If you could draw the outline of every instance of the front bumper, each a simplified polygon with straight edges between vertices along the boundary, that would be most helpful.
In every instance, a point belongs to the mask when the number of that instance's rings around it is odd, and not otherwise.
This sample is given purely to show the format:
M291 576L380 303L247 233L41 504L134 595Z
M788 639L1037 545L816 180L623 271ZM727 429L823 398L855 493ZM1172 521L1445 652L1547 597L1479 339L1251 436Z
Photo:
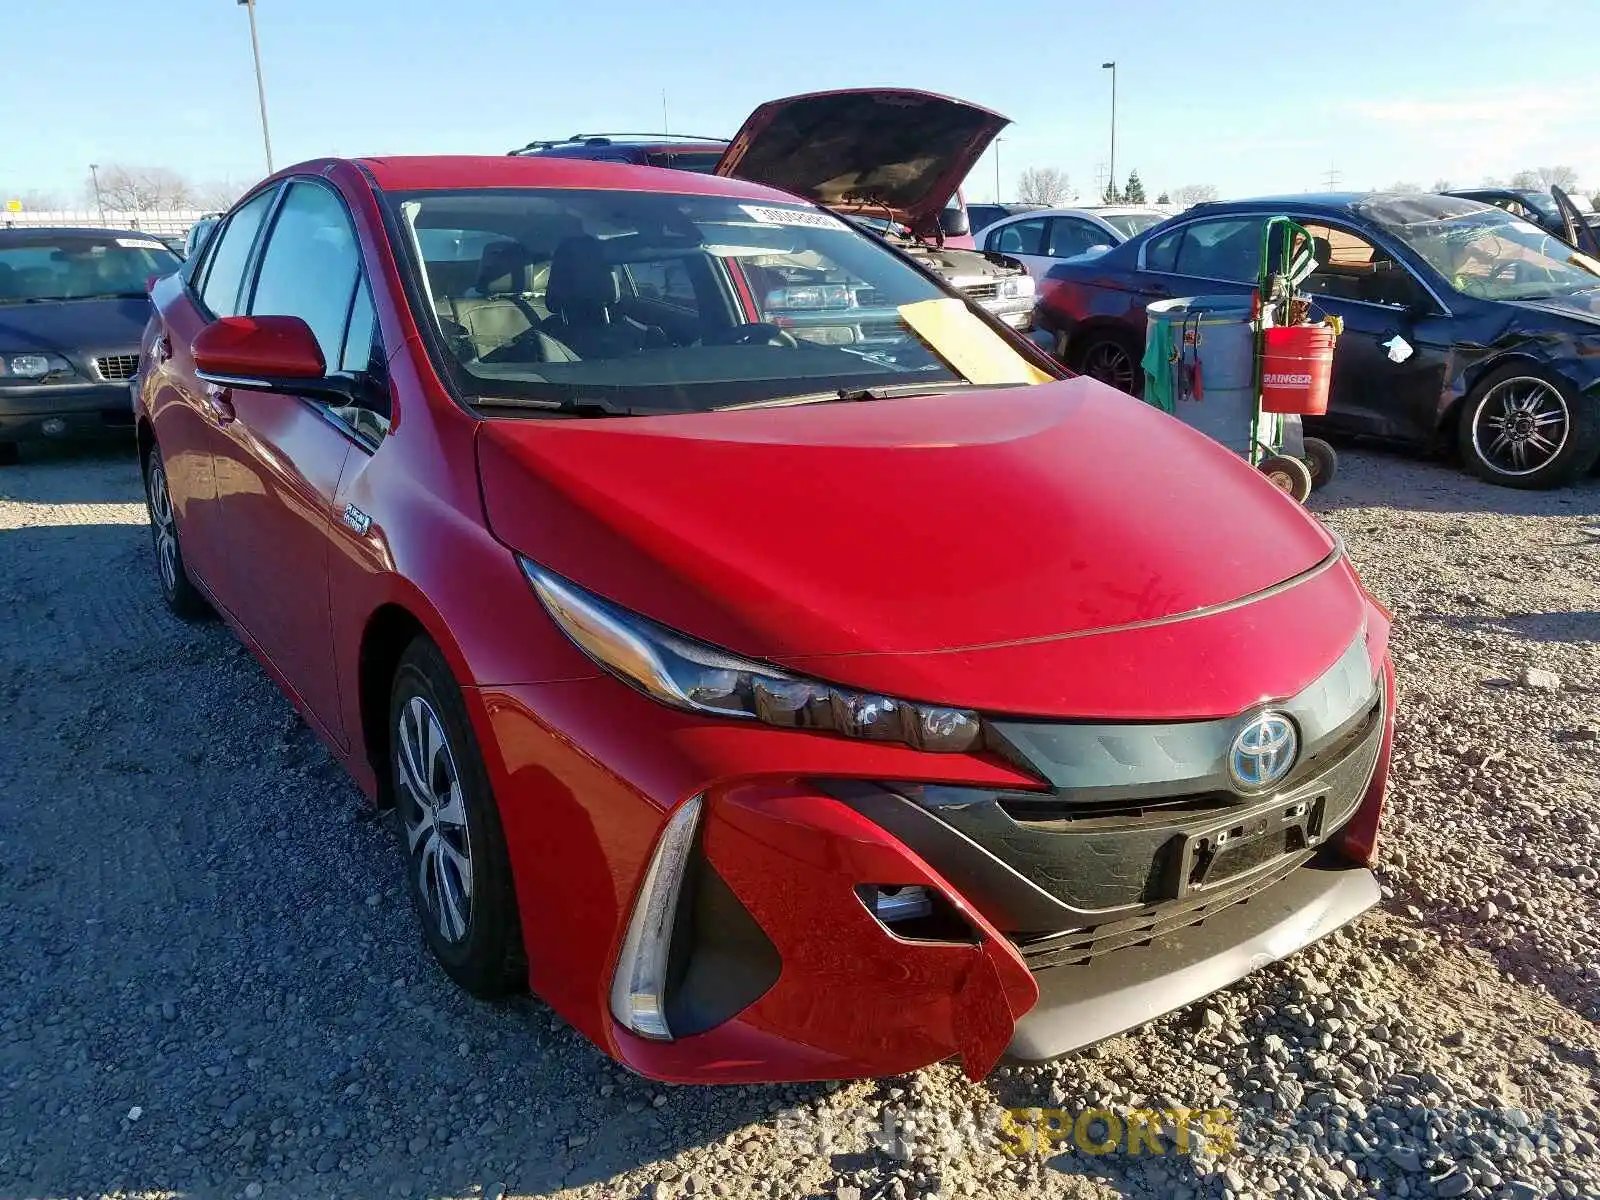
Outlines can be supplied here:
M0 386L0 441L14 442L74 437L126 436L134 424L128 382L118 381L84 383Z
M1072 796L1000 754L960 758L668 711L607 677L483 690L473 706L505 825L534 989L599 1046L642 1075L679 1082L776 1082L900 1074L954 1056L976 1077L1005 1055L1034 1059L1060 1054L1189 1003L1345 923L1376 900L1369 862L1385 788L1394 706L1382 624L1373 624L1359 654L1369 688L1376 658L1386 684L1375 702L1356 697L1357 716L1322 729L1304 705L1295 717L1327 747L1273 795L1229 806L1168 796L1113 842L1133 855L1102 875L1093 890L1073 892L1085 875L1051 866L1089 861L1066 843L1092 837L1104 816L1080 822L1060 806ZM610 989L622 944L664 817L692 795L703 803L691 874L677 900L666 1008L675 1038L663 1042L635 1035L612 1016ZM862 888L926 887L952 919L935 935L882 920L863 902ZM1231 820L1245 849L1279 838L1271 854L1247 853L1224 869L1193 874L1196 848ZM948 805L959 789L970 791L970 805Z

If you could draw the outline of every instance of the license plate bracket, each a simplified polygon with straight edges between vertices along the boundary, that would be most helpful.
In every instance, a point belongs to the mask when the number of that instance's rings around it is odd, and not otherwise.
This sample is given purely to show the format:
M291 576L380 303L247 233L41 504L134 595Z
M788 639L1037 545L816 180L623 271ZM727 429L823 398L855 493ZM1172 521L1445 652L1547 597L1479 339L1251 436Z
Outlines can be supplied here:
M1200 829L1192 829L1184 834L1177 860L1175 896L1180 897L1234 882L1287 856L1311 849L1322 840L1326 795L1318 795L1289 802L1275 801L1230 815Z

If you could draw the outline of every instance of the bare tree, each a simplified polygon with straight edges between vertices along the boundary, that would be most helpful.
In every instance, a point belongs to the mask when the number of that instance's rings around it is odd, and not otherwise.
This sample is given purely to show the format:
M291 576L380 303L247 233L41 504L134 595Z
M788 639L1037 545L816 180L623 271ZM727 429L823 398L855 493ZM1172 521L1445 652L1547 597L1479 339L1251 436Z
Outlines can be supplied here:
M227 178L205 182L195 186L192 191L192 198L194 206L210 211L225 211L231 208L245 190L245 185L241 185Z
M1517 189L1545 191L1557 186L1569 192L1576 188L1578 181L1578 174L1571 166L1554 166L1524 169L1512 176L1510 186Z
M1423 190L1420 185L1414 182L1406 181L1398 181L1389 184L1383 191L1394 193L1417 193Z
M1171 189L1170 193L1173 203L1186 207L1198 203L1217 200L1219 190L1212 184L1187 184Z
M14 200L19 203L23 211L58 211L67 208L59 193L45 189L24 189L20 191L12 191L0 184L0 208Z
M1049 167L1042 168L1028 167L1020 173L1018 181L1018 197L1021 202L1051 206L1058 205L1076 199L1076 193L1071 187L1067 173L1057 168Z
M194 189L187 179L173 169L162 167L142 167L113 164L98 170L98 199L108 210L141 211L190 208L195 202ZM86 181L85 196L92 201L96 196L95 182L92 178Z
M1452 184L1449 179L1442 177L1435 180L1430 190L1436 193L1443 193L1451 190Z

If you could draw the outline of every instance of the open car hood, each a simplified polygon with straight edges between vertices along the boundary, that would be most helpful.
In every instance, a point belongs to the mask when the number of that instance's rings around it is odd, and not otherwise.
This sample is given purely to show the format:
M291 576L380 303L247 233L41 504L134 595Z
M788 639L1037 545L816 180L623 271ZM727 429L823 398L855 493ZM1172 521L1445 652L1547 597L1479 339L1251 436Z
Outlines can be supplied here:
M716 166L715 174L748 180L803 195L823 206L894 217L915 229L933 220L992 141L1010 122L1007 117L965 102L921 91L885 88L820 92L771 101L760 106L745 121Z

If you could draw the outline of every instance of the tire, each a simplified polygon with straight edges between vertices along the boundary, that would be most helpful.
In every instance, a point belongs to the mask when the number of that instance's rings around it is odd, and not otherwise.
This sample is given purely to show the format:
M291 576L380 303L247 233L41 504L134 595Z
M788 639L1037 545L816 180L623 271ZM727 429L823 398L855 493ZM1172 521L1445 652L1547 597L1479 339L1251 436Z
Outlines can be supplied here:
M1297 501L1303 503L1308 499L1312 489L1312 475L1309 466L1300 459L1285 455L1269 455L1258 464L1258 468L1274 485Z
M1303 442L1304 460L1310 472L1312 491L1320 490L1336 478L1338 466L1338 457L1334 447L1323 439L1312 437L1305 437Z
M394 800L394 821L404 858L407 882L427 946L448 976L465 991L483 1000L499 999L527 989L526 966L508 856L497 807L462 695L439 648L427 637L417 637L403 653L392 684L389 717L390 786Z
M145 497L156 563L157 577L163 599L169 610L182 619L190 621L202 619L211 613L210 605L189 578L183 557L180 539L163 460L158 447L152 447L144 465Z
M1564 486L1589 470L1600 456L1600 398L1578 392L1562 377L1542 367L1519 363L1509 364L1488 374L1465 400L1458 428L1458 445L1465 466L1491 484L1524 489L1540 489Z
M1143 370L1141 365L1143 347L1135 348L1131 338L1120 332L1103 329L1088 332L1074 345L1069 366L1080 374L1089 376L1136 397L1142 396Z
M8 466L18 464L20 457L20 447L16 442L0 442L0 466Z

